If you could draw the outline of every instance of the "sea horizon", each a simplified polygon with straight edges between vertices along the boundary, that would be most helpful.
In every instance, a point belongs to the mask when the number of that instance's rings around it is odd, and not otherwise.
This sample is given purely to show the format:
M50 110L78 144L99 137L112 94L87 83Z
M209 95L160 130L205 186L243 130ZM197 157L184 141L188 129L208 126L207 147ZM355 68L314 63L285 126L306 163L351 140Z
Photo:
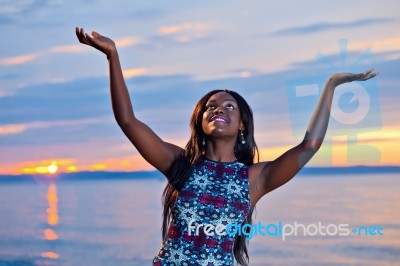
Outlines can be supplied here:
M0 174L0 182L8 182L36 180L81 180L120 179L164 179L165 177L162 173L157 170L126 171L100 171L98 170L94 171L84 170L86 171L66 172L59 172L52 174L43 174L39 173L35 174ZM329 175L346 175L353 174L351 175L368 174L400 174L400 166L394 165L377 166L361 165L357 165L355 166L315 166L305 167L298 172L297 176Z

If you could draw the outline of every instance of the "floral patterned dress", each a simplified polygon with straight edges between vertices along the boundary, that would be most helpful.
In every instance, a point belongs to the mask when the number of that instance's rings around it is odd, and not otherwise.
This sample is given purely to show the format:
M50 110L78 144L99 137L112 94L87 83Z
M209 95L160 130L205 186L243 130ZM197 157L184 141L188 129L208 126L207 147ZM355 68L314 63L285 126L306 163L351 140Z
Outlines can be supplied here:
M167 235L157 255L153 260L153 265L158 266L186 265L191 266L195 265L218 266L230 266L234 265L233 245L234 241L234 235L219 232L211 226L206 229L206 223L214 226L235 223L239 225L245 220L250 210L250 205L248 175L248 167L240 162L224 163L201 158L193 167L193 171L180 192L172 211L172 220Z

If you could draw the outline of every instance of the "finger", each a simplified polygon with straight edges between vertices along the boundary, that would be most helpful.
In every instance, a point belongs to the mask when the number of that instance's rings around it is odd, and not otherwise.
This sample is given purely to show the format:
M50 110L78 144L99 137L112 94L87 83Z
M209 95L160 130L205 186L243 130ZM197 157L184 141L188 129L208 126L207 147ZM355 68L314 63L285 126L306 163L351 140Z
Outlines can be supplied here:
M84 44L88 44L87 40L86 42L85 34L83 28L77 28L76 33L78 38L80 42Z
M93 32L91 33L93 37L97 38L104 37L95 31L91 31Z
M88 45L92 45L93 46L97 44L97 39L95 38L90 37L89 34L85 33L84 36L85 36L85 40L86 40Z
M367 78L373 70L373 68L368 69L367 71L357 74L356 75L356 79L361 80L365 80L365 78Z
M375 77L375 76L379 75L379 72L373 72L369 74L368 77L371 78Z
M93 38L92 38L86 33L85 33L83 28L81 28L79 34L80 32L80 39L82 43L90 46L93 46L94 42L93 43Z
M375 69L372 68L368 69L365 73L365 75L368 75L374 71L374 70Z
M105 39L108 38L104 36L95 31L92 31L91 35L95 38L98 39Z
M366 80L370 79L380 74L378 73L380 72L371 72L369 73L360 79L361 80L365 81Z
M79 41L81 42L80 28L76 27L75 29L76 33L76 35Z

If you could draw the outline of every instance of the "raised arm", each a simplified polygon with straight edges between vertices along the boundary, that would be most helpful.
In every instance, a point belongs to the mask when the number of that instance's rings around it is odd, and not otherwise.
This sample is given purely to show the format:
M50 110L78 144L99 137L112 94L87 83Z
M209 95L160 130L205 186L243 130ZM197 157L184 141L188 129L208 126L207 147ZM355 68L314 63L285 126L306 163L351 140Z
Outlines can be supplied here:
M303 141L298 145L292 148L273 161L269 162L263 162L253 165L250 169L250 191L252 199L254 205L262 196L284 184L294 177L297 172L307 163L318 150L322 143L326 133L330 116L331 106L335 88L339 85L347 82L367 80L374 77L379 74L371 69L363 73L358 74L346 73L337 73L330 76L326 82L318 103L310 121Z
M85 33L82 28L76 28L76 34L80 42L93 47L106 55L109 63L110 87L111 99L114 116L118 124L124 133L136 148L146 161L165 174L173 162L182 152L181 148L172 144L163 141L146 125L137 119L134 114L129 94L123 75L116 46L114 42L110 39L101 35L96 32L92 32L92 37Z

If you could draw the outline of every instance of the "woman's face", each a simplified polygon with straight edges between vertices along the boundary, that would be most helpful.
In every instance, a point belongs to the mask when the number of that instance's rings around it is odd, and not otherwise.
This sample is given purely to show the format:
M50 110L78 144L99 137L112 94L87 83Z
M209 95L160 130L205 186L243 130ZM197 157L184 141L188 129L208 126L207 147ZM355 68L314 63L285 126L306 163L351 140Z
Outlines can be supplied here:
M220 92L211 96L209 100L207 101L205 110L203 114L202 123L204 133L208 136L219 138L224 137L232 137L236 138L239 130L245 129L241 120L240 111L237 103L233 96L226 92Z

